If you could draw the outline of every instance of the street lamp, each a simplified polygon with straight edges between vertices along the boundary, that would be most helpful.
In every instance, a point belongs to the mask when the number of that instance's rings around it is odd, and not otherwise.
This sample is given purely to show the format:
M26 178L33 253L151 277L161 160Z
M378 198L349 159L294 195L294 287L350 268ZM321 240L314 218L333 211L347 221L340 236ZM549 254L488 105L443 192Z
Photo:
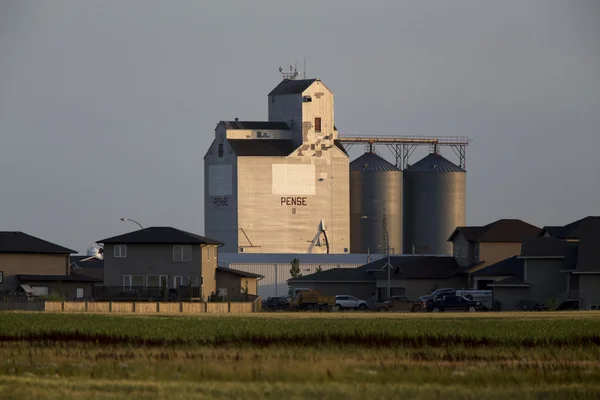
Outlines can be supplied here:
M385 231L387 237L385 250L387 254L387 265L386 263L388 273L387 276L387 299L390 300L391 298L391 274L390 251L389 247L390 241L389 233L386 224L382 221L376 218L364 215L360 218L364 220L367 219L372 219L382 225Z
M122 221L128 221L132 222L136 224L142 229L144 229L142 225L138 222L132 219L127 218L123 218L123 217L119 219Z

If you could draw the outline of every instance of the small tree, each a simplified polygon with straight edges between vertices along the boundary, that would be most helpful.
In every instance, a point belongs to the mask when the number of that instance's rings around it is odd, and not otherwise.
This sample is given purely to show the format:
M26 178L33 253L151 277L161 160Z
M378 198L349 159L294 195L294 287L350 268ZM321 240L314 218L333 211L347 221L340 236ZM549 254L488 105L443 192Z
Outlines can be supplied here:
M246 278L244 287L241 288L242 300L243 301L248 301L248 278L247 280Z
M322 267L319 265L316 269L316 273L322 272Z
M166 302L167 298L167 279L164 277L162 277L161 280L161 290L160 288L161 294L161 296Z
M298 258L295 258L290 262L291 266L290 271L291 279L295 279L301 277L302 275L300 272L300 262ZM289 291L290 297L292 294L292 289L290 284L289 286Z

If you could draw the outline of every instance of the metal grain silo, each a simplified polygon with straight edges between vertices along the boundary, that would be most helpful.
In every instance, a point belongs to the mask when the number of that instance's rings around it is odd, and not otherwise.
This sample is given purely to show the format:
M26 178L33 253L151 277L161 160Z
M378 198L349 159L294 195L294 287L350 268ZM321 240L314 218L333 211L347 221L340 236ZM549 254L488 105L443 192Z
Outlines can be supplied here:
M366 153L350 163L350 228L351 252L356 253L385 253L385 231L381 224L371 218L375 218L385 223L389 232L389 245L391 254L402 254L402 223L403 203L402 188L403 184L402 171L379 156L373 153ZM373 217L362 220L362 216Z
M415 253L452 254L452 244L446 240L457 226L465 226L466 220L466 171L438 154L431 154L404 170L404 253L411 253L414 248Z

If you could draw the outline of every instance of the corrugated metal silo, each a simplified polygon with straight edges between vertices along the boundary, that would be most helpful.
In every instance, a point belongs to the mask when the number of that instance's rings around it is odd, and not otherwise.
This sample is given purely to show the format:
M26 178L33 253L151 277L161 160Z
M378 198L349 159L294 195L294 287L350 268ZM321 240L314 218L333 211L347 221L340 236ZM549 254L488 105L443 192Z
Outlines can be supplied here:
M391 254L402 254L402 231L403 203L402 188L403 184L402 171L379 156L373 153L366 153L350 163L350 228L351 252L356 253L383 253L385 249L385 231L381 224L370 218L362 220L361 216L367 216L381 220L385 223L389 232Z
M452 254L452 244L446 240L457 226L465 226L466 220L466 171L438 154L431 154L404 170L404 253L411 253L414 245L416 253Z

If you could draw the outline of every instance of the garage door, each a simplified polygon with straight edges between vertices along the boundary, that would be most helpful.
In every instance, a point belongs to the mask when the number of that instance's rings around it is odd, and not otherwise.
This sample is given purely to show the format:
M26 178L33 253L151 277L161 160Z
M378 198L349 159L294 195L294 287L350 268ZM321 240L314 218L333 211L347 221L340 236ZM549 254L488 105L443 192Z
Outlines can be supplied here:
M35 295L40 296L47 296L49 293L48 287L46 287L32 286L32 290Z

